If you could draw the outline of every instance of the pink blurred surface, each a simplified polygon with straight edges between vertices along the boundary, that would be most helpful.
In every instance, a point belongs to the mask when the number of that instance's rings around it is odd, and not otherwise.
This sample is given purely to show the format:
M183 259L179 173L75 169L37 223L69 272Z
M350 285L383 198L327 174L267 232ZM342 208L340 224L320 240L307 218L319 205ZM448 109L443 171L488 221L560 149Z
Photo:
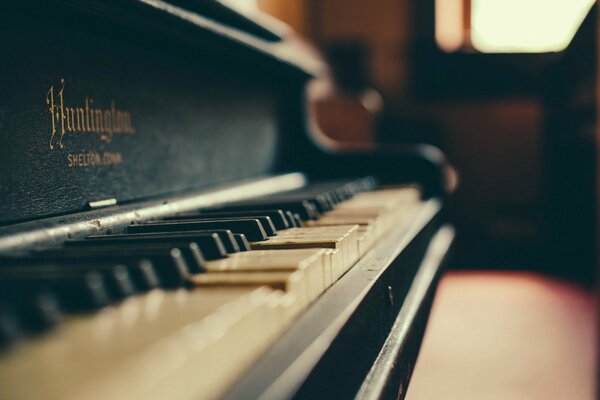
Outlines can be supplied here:
M407 395L406 400L453 399L502 400L512 399L551 400L586 400L595 398L595 367L597 350L595 300L593 294L575 286L534 274L495 272L452 272L445 275L439 288L421 351Z

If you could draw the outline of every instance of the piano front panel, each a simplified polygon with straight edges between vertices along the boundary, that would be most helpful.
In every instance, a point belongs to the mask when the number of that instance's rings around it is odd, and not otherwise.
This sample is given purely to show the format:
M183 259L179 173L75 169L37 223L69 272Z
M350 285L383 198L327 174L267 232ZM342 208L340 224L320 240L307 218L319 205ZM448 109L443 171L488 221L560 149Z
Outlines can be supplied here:
M0 13L1 36L0 43L4 56L0 71L0 159L4 173L0 176L0 224L82 210L89 202L112 199L123 202L206 187L218 183L264 175L273 171L278 144L277 105L281 86L291 78L272 66L252 66L235 59L238 54L228 56L206 47L202 33L191 34L187 44L170 41L147 26L156 19L141 7L131 19L101 17L84 8L73 10L60 5L3 4Z

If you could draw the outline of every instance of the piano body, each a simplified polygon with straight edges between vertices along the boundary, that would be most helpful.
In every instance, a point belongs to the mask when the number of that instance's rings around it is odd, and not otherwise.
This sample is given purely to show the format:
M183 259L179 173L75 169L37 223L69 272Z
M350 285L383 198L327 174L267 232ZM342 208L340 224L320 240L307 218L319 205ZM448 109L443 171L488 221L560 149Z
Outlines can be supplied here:
M1 47L0 148L2 170L0 190L0 398L173 399L226 398L403 398L418 354L438 276L453 239L453 229L444 223L445 160L434 148L419 146L364 150L332 148L315 133L305 93L309 82L328 78L326 64L283 29L245 17L218 3L150 0L122 1L30 1L0 4Z

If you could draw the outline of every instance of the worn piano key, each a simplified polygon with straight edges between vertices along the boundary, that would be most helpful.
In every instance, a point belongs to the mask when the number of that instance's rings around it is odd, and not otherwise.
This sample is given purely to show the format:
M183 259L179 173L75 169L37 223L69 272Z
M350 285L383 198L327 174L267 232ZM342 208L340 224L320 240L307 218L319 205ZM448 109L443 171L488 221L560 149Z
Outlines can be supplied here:
M192 275L190 278L190 282L193 286L203 288L256 288L264 286L295 295L295 313L299 312L305 308L311 301L311 292L309 288L305 272L295 270L293 271L264 271L242 272L213 272L209 273Z
M293 249L288 250L274 250L252 251L245 253L236 254L225 259L207 262L205 271L209 274L217 272L256 273L287 272L300 271L304 271L306 276L307 284L311 299L315 298L323 292L330 284L330 272L326 270L325 251L321 249Z
M201 216L192 214L190 215L181 215L169 217L162 218L161 221L178 222L184 221L188 222L197 221L203 221L207 222L216 221L229 221L252 220L257 220L259 221L267 236L274 236L277 234L277 230L270 217L258 215L254 216L241 216L233 217L221 216L217 217L205 216Z
M182 252L177 248L168 247L158 248L147 247L145 248L114 245L106 245L104 246L74 247L45 251L38 254L42 256L52 257L54 260L61 259L77 259L84 262L112 261L129 265L130 262L139 262L143 260L147 260L151 263L159 277L160 281L162 287L170 288L179 287L185 283L185 280L190 273L188 265L183 257Z
M107 235L89 236L84 240L79 240L67 241L66 244L70 246L89 246L91 241L99 245L127 244L135 245L139 244L142 245L154 243L158 243L176 247L182 244L187 245L191 243L197 244L205 259L216 259L226 257L227 251L223 241L231 240L231 231L227 230L219 230L217 231L193 231L177 233L170 232L160 233L136 233Z
M262 242L252 242L251 246L253 250L264 250L314 248L332 249L340 252L330 253L332 274L332 281L336 280L353 265L359 256L358 251L358 225L351 225L349 226L340 226L305 228L294 228L284 231L279 235Z
M264 288L206 288L197 291L151 292L144 296L132 298L118 306L105 309L93 317L84 316L67 321L61 326L61 335L49 335L26 346L18 347L0 360L0 375L2 379L0 397L10 399L30 399L53 398L98 400L103 399L142 399L153 400L169 398L217 398L266 350L287 325L293 315L294 304L290 304L285 296ZM32 376L37 380L31 385Z
M230 230L235 233L242 233L251 241L257 241L264 240L268 237L260 221L253 219L242 219L238 220L223 220L201 221L176 221L154 222L143 222L129 226L128 231L132 233L151 233L180 232L204 230L217 229L217 230L226 229Z
M26 292L38 292L41 290L49 290L59 296L61 306L70 311L85 311L96 310L109 304L111 301L103 276L97 272L90 272L80 273L69 271L62 271L58 272L38 272L34 274L11 272L0 272L0 291L7 291L14 290Z
M224 212L222 211L217 211L210 209L203 209L195 213L188 213L180 214L178 215L187 217L195 216L216 218L219 217L246 217L251 218L265 216L270 218L276 230L281 230L289 228L290 226L283 211L279 209L268 210L255 210L233 211Z

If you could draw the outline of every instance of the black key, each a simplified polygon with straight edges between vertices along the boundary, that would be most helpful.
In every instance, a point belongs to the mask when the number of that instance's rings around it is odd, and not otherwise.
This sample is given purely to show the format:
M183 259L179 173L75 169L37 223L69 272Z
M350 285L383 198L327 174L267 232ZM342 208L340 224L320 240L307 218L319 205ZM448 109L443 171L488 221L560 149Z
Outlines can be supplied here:
M303 227L304 225L304 224L299 214L293 214L293 217L295 221L297 227Z
M298 221L301 221L298 215L297 219L293 212L289 211L285 211L286 218L287 218L291 227L295 227L296 228L301 226Z
M29 266L47 265L49 263L59 264L59 268L78 268L91 271L108 266L110 267L118 265L116 261L111 264L99 264L93 260L85 257L81 258L79 254L68 255L61 249L55 249L44 252L30 253L17 257L0 257L0 271L4 268L11 266L22 268ZM124 266L127 270L133 288L142 291L147 291L159 286L160 282L152 263L148 260L139 260L130 262ZM125 281L122 285L129 286Z
M119 300L124 299L135 294L136 290L133 283L128 270L126 266L122 265L117 265L113 267L105 266L98 268L92 268L92 269L101 273L105 277L109 293L113 299L117 299Z
M141 248L139 246L133 247L114 245L105 245L101 246L71 247L41 252L36 254L43 256L65 259L63 258L79 259L82 263L87 262L111 261L128 265L133 262L137 263L143 260L147 260L151 262L160 279L161 287L170 288L176 288L184 285L190 273L188 266L181 252L178 248L167 247L153 248L149 247Z
M276 229L269 216L259 216L237 217L223 217L215 218L207 217L185 216L182 217L176 216L174 217L168 217L163 219L163 221L176 222L193 222L198 221L202 222L221 221L230 221L253 220L257 220L259 221L267 236L276 236ZM241 233L240 231L235 233Z
M303 220L313 220L318 219L319 215L318 211L311 202L303 200L282 201L260 198L252 201L233 203L225 205L221 210L226 211L260 210L263 209L277 209L288 210L299 214Z
M249 241L261 241L267 239L267 235L260 222L256 219L240 219L238 220L222 220L200 221L177 221L155 222L140 223L135 225L129 225L128 231L134 233L163 232L179 232L218 229L228 229L235 233L241 233L245 235Z
M327 196L321 193L317 194L298 193L296 194L284 194L272 196L261 198L258 200L272 201L276 203L280 203L303 202L304 201L309 203L316 209L318 213L322 213L333 210L333 205L330 201Z
M112 247L114 249L121 249L121 253L131 253L132 251L141 256L143 256L145 252L150 251L156 252L158 251L167 252L176 247L181 253L187 269L191 272L201 272L204 268L205 258L197 243L188 240L177 243L163 243L155 241L146 241L148 242L138 241L119 240L113 241L89 240L88 239L76 241L69 241L65 243L69 248L92 249Z
M12 346L19 338L21 334L21 331L14 306L10 304L0 302L0 349L6 349Z
M107 289L111 298L119 300L123 299L132 295L136 292L128 271L124 265L86 263L82 264L63 263L59 265L50 263L40 258L30 258L30 264L25 260L25 265L14 265L10 266L6 265L0 267L0 274L16 274L23 275L27 274L33 276L37 274L51 274L60 275L64 272L74 274L79 273L83 275L89 272L99 272L104 278Z
M31 333L39 333L47 330L58 324L63 318L59 303L57 296L47 290L42 290L34 292L24 292L12 293L6 292L0 293L0 303L10 303L18 316L18 321L24 329Z
M234 235L229 229L216 229L218 230L213 230L197 231L177 233L173 234L167 233L159 233L159 235L180 235L183 237L188 234L191 238L198 234L202 234L206 235L217 234L222 243L225 248L225 253L229 254L239 252L240 250Z
M244 234L234 234L235 239L241 252L250 251L251 247Z
M38 292L42 290L48 290L56 294L59 298L60 303L66 310L73 311L86 311L95 310L110 304L111 300L107 290L103 276L99 272L75 273L71 273L67 271L60 271L60 273L46 273L44 272L32 274L12 272L0 272L0 291L5 293L18 292Z
M269 217L276 231L277 230L282 230L287 229L290 227L282 210L254 210L232 211L224 212L217 208L215 209L211 209L201 210L196 213L184 213L177 216L166 218L169 219L175 219L180 217L185 217L181 219L193 218L193 216L198 216L198 218L215 218L222 217L226 218L245 217L250 218L265 217Z
M90 241L97 245L109 245L125 243L133 245L143 245L155 243L176 246L183 244L196 243L200 249L204 258L211 260L227 257L227 251L222 240L229 241L235 240L230 230L220 230L218 231L195 231L176 233L138 233L92 236L89 237L84 240L72 241L65 242L70 246L90 246Z
M158 288L161 284L160 279L151 261L147 260L141 260L128 266L131 276L136 288L141 291L149 291L153 289Z

